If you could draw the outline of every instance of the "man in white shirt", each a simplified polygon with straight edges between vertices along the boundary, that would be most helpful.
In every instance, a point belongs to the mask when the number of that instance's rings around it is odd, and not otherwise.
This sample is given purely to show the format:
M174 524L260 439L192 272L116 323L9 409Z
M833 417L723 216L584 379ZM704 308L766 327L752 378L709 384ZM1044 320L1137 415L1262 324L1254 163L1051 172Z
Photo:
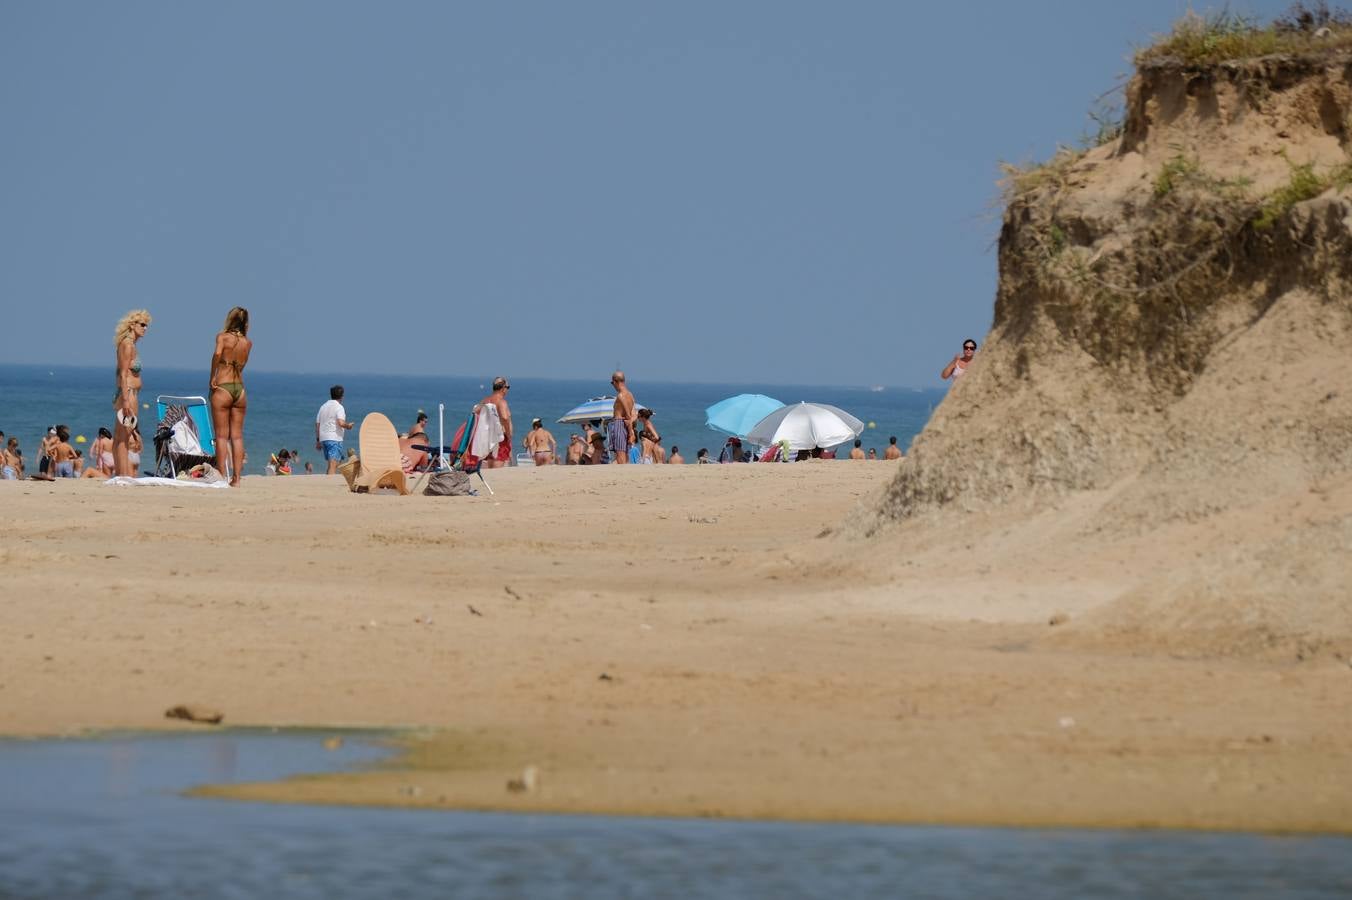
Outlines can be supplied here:
M334 385L330 390L331 399L320 407L316 420L316 450L322 450L327 466L327 475L336 474L340 463L344 460L343 432L352 428L354 424L345 420L345 410L341 402L345 392L341 385Z

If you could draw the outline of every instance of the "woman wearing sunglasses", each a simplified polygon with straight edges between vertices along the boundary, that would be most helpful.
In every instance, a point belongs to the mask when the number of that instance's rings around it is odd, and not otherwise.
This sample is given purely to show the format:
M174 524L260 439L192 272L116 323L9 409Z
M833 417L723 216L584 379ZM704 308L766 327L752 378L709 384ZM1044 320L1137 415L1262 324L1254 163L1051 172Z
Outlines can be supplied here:
M142 386L142 365L136 343L145 335L152 318L145 309L129 311L118 323L115 330L115 344L117 352L116 375L116 390L113 401L116 424L113 436L114 475L135 476L136 468L130 461L132 434L139 435L137 414L140 390Z
M955 356L952 360L944 369L940 376L945 380L953 379L954 381L965 373L966 369L972 361L977 348L976 342L970 338L963 342L962 354Z

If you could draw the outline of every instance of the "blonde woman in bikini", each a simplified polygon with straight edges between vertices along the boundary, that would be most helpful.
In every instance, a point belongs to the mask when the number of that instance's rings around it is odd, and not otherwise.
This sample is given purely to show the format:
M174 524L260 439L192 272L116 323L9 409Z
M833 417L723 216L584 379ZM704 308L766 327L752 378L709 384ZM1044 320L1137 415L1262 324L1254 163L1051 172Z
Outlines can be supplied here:
M247 405L247 397L241 375L251 353L252 343L247 336L249 325L248 310L238 306L231 309L226 317L222 332L218 333L211 363L210 404L216 443L216 467L223 474L229 474L231 486L239 486L244 458L243 429Z
M129 461L129 448L132 433L139 436L137 414L139 407L139 394L142 384L142 365L136 345L145 334L151 321L149 312L142 309L129 312L118 322L115 330L116 362L116 389L113 406L117 423L113 435L114 474L121 476L135 476L135 469Z

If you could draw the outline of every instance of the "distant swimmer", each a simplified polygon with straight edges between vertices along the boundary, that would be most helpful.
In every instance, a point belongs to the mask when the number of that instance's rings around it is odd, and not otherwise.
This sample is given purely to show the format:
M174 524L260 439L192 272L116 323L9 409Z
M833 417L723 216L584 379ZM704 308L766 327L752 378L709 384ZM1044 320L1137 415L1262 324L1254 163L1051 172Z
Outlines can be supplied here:
M955 381L965 373L966 369L971 363L977 348L977 343L971 338L963 342L962 353L954 357L952 361L945 367L940 376L945 380L951 379Z
M244 454L243 431L247 405L247 395L242 378L242 372L250 356L252 343L248 337L249 317L247 309L237 306L229 310L221 332L217 335L210 367L210 406L216 442L216 466L221 474L229 476L231 486L239 486L242 474Z
M121 476L135 476L139 461L140 439L138 425L139 395L142 385L142 364L137 347L138 342L146 333L152 317L146 309L131 310L119 320L115 329L116 365L116 389L113 401L116 423L113 440L114 474ZM136 463L131 463L131 453L136 453ZM137 437L133 443L132 434Z

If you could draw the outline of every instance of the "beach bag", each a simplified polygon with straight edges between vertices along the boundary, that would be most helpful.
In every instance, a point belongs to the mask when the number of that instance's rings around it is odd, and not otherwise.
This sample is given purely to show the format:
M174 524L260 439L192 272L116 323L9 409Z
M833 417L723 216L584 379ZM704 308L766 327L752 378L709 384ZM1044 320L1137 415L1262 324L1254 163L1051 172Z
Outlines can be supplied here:
M469 477L461 471L452 470L432 474L423 493L427 496L463 496L472 494Z
M338 467L338 471L344 478L350 491L356 492L355 480L359 473L360 467L359 457L353 456Z

